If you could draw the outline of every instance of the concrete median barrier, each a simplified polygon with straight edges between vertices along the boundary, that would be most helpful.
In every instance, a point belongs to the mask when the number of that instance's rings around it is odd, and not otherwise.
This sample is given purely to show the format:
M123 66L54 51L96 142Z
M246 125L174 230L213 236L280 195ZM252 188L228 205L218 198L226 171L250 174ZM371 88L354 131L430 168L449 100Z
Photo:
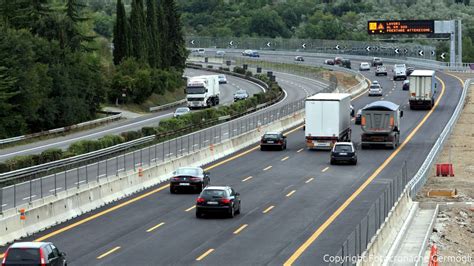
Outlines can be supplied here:
M65 191L58 192L56 196L52 195L7 211L0 215L0 246L43 230L76 217L143 190L167 181L171 176L172 171L179 167L186 166L202 166L213 162L258 142L264 131L286 130L303 123L304 111L300 111L267 125L263 125L258 129L247 132L233 138L225 140L219 144L209 145L193 153L162 163L154 163L142 166L143 175L139 177L138 170L130 171L92 182L87 185ZM20 220L19 209L26 209L26 220Z

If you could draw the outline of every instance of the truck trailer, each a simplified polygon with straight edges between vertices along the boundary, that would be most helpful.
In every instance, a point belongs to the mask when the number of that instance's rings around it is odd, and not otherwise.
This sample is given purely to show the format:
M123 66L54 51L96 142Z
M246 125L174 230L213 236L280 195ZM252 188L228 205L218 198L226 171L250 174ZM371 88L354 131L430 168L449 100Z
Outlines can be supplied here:
M400 139L400 118L403 117L403 111L400 110L399 105L388 101L377 101L367 105L362 109L361 116L361 127L363 132L361 136L361 148L364 149L368 148L372 145L382 145L390 147L394 149L399 145Z
M431 70L414 70L409 77L410 84L409 89L409 101L410 109L431 109L434 104L434 97L436 90L436 84L435 71Z
M331 150L335 143L341 141L351 141L351 134L350 121L351 119L350 94L342 93L319 93L306 99L305 104L305 134L306 144L309 149L314 149Z
M219 98L220 94L219 85L219 80L218 75L205 75L201 76L197 76L188 78L187 85L185 90L186 94L187 106L190 108L202 108L214 106L219 104Z

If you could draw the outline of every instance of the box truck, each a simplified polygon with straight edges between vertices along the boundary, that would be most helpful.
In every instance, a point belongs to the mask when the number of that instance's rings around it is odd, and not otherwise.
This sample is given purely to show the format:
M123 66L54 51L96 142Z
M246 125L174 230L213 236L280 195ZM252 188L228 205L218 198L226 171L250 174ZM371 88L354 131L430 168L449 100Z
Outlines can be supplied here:
M431 109L434 104L434 95L436 91L435 71L431 70L414 70L409 77L410 84L409 89L409 101L410 109Z
M372 145L381 145L388 146L394 149L399 145L400 137L400 119L403 115L403 111L399 110L399 105L388 101L377 101L367 105L362 109L361 118L361 127L363 132L361 136L361 145L362 149L368 148Z
M306 144L309 149L316 149L331 150L334 144L339 141L350 141L351 137L350 121L351 119L350 94L342 93L319 93L306 99L305 104L305 132Z
M185 90L186 95L187 105L190 108L209 107L214 106L219 104L219 97L220 93L219 86L219 80L218 75L205 75L201 76L197 76L188 78L187 86Z

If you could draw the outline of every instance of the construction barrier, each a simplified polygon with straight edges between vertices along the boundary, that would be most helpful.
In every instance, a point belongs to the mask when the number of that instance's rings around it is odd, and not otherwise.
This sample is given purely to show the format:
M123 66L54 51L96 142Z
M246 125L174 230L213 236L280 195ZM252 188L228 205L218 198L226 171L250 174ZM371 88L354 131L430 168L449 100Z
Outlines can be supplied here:
M437 266L439 265L438 262L437 248L436 245L433 245L431 248L429 260L428 266Z
M436 164L436 176L449 176L454 177L454 173L453 166L450 162L449 164Z

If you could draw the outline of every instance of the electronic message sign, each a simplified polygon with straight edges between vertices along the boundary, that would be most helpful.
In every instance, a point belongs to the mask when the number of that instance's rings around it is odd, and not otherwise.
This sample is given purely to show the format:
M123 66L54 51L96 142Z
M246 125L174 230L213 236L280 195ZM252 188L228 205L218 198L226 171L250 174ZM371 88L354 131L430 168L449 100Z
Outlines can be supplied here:
M385 34L427 34L434 33L434 20L392 20L388 21L368 21L368 35Z

